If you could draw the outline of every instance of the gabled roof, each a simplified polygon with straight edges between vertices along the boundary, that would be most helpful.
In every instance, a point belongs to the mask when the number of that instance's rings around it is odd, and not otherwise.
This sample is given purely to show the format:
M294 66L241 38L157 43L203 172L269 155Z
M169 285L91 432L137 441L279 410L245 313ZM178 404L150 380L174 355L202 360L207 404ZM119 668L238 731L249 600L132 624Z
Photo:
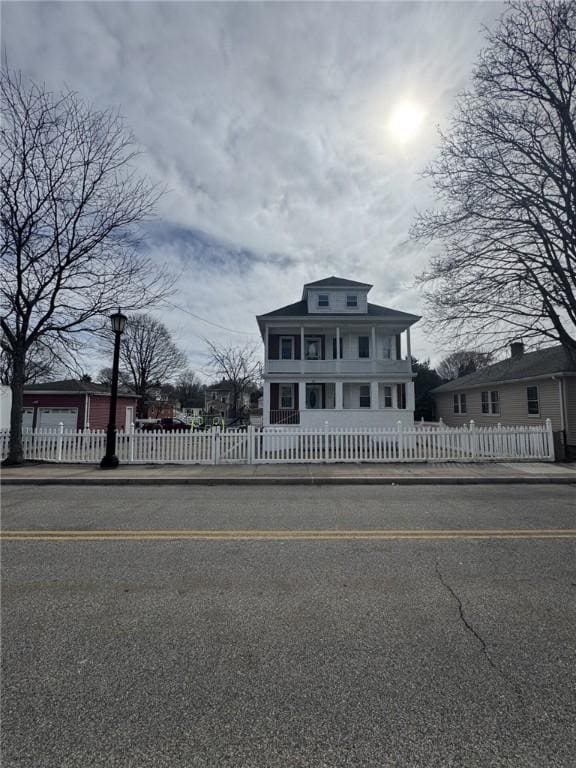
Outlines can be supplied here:
M36 384L38 383L25 385L24 390L25 393L54 393L77 394L110 394L110 387L105 384L100 384L73 379L69 379ZM118 394L138 397L131 389L118 386Z
M523 354L517 357L511 357L467 375L455 379L439 386L432 390L433 393L438 393L463 390L472 387L513 381L563 373L576 373L576 355L560 345Z
M349 286L354 287L371 288L373 284L369 284L333 276L329 277L305 284L303 288L312 287L344 287Z
M259 318L280 317L297 317L330 318L345 317L348 319L367 317L388 317L412 323L418 321L421 317L412 314L370 303L366 304L368 309L367 313L354 313L338 315L334 313L308 312L308 304L306 300L301 301L290 304L259 316Z

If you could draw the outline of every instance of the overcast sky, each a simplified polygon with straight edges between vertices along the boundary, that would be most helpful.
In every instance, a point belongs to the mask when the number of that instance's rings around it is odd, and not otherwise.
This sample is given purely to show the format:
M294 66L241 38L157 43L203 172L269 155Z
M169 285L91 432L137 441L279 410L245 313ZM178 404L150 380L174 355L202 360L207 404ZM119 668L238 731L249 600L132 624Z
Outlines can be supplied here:
M430 253L407 239L415 211L433 204L427 183L418 176L435 153L438 125L445 125L457 93L464 88L484 40L482 25L494 26L504 7L494 2L351 3L208 2L2 2L2 43L11 64L55 90L67 85L98 106L119 106L143 147L142 171L168 187L150 238L154 256L182 272L174 303L203 318L241 333L218 329L172 307L157 312L189 355L193 369L205 367L203 338L235 344L258 340L255 316L300 299L303 283L333 274L375 284L369 300L420 315L424 309L413 279L425 267ZM437 362L442 349L415 326L412 352Z

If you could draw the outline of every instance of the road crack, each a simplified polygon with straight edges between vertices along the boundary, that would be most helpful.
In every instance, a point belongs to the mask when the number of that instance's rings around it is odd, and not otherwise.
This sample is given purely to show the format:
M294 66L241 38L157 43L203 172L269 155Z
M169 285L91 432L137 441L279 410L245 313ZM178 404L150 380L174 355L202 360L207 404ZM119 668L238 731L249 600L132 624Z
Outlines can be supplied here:
M466 617L461 599L454 589L445 579L440 570L438 560L436 560L435 567L437 577L444 588L450 593L457 605L459 613L459 618L468 631L473 635L480 644L481 648L481 652L486 659L488 663L499 675L505 679L505 676L493 660L488 650L487 644L483 637L476 630Z

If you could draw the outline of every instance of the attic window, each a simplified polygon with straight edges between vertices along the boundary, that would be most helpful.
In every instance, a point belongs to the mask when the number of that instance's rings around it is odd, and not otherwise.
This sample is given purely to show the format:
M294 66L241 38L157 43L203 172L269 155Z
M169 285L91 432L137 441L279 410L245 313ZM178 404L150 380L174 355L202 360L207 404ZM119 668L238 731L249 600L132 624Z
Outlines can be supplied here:
M356 308L358 305L358 299L357 295L347 295L346 302L346 306L349 307Z
M327 294L319 294L318 297L318 307L329 307L329 295Z

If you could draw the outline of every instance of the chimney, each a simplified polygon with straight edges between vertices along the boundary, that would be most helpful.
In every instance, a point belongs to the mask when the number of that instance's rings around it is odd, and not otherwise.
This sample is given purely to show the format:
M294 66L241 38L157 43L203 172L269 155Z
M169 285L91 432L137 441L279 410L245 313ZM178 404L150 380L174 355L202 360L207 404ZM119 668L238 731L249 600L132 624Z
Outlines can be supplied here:
M516 359L522 357L524 350L524 346L523 342L514 342L510 344L511 358Z

